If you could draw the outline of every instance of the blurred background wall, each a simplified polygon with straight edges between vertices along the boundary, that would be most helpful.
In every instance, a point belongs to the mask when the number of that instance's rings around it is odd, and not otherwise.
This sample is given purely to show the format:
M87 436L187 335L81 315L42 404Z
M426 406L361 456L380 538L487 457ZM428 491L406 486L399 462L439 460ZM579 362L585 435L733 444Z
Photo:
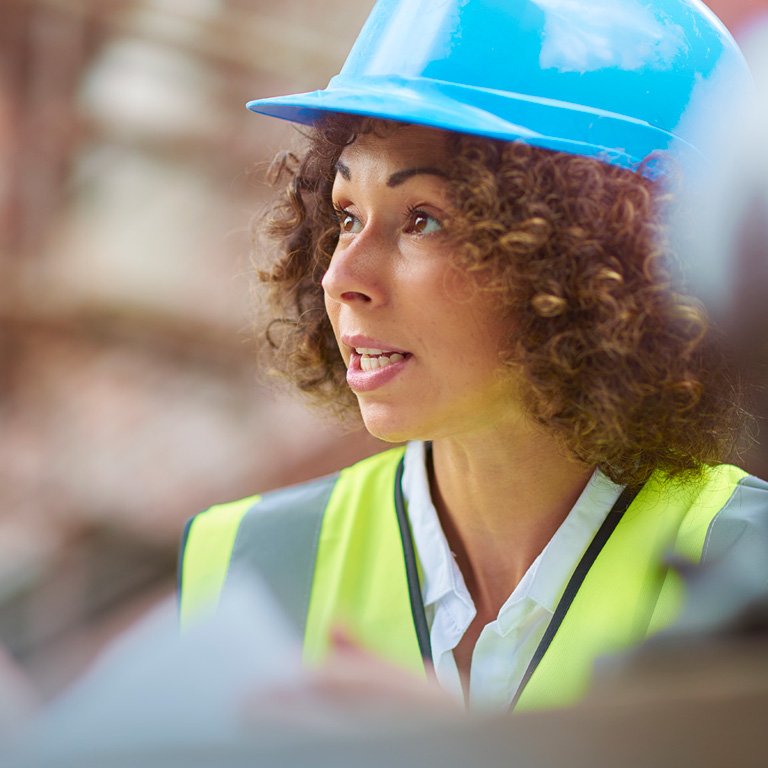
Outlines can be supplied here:
M251 115L243 108L246 99L320 87L337 71L374 2L343 0L265 2L261 0L0 0L0 638L48 695L57 690L87 663L101 644L157 598L173 590L177 542L184 520L207 506L331 471L379 448L361 435L344 435L295 402L258 384L253 340L249 339L250 223L270 195L262 176L275 151L297 140L288 124Z
M249 338L250 222L270 196L261 179L270 158L297 137L286 124L245 112L247 98L320 88L338 71L374 0L21 0L0 0L0 638L48 696L86 666L101 645L152 603L173 590L177 540L184 520L209 505L332 471L380 447L360 434L347 435L257 382L253 340ZM736 31L763 1L719 0L710 4Z

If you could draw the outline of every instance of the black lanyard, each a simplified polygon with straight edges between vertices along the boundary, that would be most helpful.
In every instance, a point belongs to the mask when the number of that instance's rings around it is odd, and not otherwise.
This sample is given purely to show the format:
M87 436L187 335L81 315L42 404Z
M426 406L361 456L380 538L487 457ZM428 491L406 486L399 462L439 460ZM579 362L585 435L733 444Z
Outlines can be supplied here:
M640 488L625 488L616 501L576 567L569 581L541 640L526 670L510 705L510 710L514 709L524 689L547 651L587 574L626 511L638 493ZM430 635L419 580L413 541L405 506L402 488L402 477L405 463L402 458L397 468L395 480L395 505L403 548L410 601L414 624L422 657L426 660L432 661Z

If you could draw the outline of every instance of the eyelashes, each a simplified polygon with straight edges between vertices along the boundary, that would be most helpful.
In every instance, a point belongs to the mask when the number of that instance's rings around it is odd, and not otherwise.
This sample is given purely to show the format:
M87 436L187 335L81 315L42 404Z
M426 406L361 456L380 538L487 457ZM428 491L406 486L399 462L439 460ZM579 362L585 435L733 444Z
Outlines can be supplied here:
M348 211L337 203L333 202L332 205L333 214L333 218L340 224L343 217L349 215Z
M347 210L334 202L332 205L333 207L334 217L338 224L340 231L344 233L355 233L355 226L360 224L359 220Z
M421 235L433 234L443 229L443 224L438 218L427 212L417 206L408 207L408 216L409 226L408 231Z
M442 222L436 217L417 205L407 207L406 224L404 231L409 233L421 235L433 234L442 230L443 226ZM333 216L339 226L340 231L344 233L355 233L361 231L362 225L358 218L347 209L332 201Z

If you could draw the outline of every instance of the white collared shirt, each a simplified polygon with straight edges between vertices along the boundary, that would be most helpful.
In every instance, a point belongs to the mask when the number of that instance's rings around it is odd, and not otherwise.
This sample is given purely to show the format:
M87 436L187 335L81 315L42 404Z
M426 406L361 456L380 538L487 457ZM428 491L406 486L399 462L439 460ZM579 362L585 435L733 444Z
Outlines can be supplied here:
M504 604L495 620L485 625L474 648L470 669L469 708L505 709L509 706L572 574L622 489L596 470L568 515ZM425 443L412 442L407 445L402 485L422 577L422 594L429 626L435 672L441 685L463 702L462 687L453 652L475 616L476 609L441 527L430 493L425 461Z

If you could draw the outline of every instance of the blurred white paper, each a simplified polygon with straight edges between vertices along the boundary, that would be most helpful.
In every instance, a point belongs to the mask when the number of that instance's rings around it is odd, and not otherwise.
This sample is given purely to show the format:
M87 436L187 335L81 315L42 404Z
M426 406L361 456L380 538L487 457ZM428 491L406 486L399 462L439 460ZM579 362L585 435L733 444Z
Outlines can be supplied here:
M205 748L234 742L243 739L244 706L248 698L274 685L296 683L301 673L301 642L267 588L251 574L241 574L229 582L216 612L180 634L176 599L165 601L117 640L71 688L46 708L24 733L10 760L10 765L76 765L78 755L85 763L98 755L107 756L195 747Z

